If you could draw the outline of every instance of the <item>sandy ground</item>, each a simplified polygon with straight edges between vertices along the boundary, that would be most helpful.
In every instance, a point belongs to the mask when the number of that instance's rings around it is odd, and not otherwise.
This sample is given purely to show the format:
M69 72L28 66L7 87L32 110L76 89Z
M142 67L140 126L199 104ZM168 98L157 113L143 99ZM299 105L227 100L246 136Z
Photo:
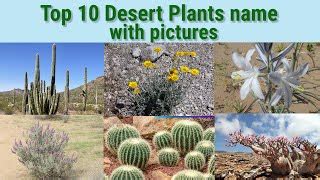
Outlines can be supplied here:
M244 55L249 49L254 48L254 43L219 43L214 45L214 51L215 83L214 85L215 89L215 94L214 101L215 99L214 113L234 113L236 112L234 107L237 103L241 102L245 105L249 105L253 101L253 97L248 97L243 101L240 101L240 89L239 85L234 85L234 81L230 77L232 72L237 70L236 66L232 62L231 56L233 52L238 52ZM305 77L301 80L307 84L304 84L304 88L310 91L319 95L320 89L320 78L319 80L320 71L314 71L304 76ZM299 104L293 104L290 108L291 111L299 113L317 112L316 108L310 104L305 104L301 103ZM314 68L311 58L307 55L306 44L305 44L301 51L300 64L305 62L309 62L309 69ZM318 68L320 67L320 45L314 45L315 51L315 67ZM260 112L259 104L258 106L257 102L252 108L251 112ZM320 103L318 100L316 103L319 109ZM292 55L290 53L287 58L291 59ZM252 56L257 58L257 52ZM252 62L257 61L252 58ZM280 44L276 44L274 46L276 47Z
M40 123L46 125L50 123L52 127L59 131L64 131L69 134L70 140L66 149L67 154L74 153L78 158L78 160L70 174L70 179L103 179L103 168L102 164L103 160L103 122L102 124L103 118L99 116L71 116L67 119L62 116L53 119L49 121L42 118L36 118L32 116L0 116L0 171L0 179L32 179L27 170L18 160L17 156L10 151L16 138L20 140L23 136L23 132L32 126L37 120L41 120ZM66 119L67 123L62 122Z

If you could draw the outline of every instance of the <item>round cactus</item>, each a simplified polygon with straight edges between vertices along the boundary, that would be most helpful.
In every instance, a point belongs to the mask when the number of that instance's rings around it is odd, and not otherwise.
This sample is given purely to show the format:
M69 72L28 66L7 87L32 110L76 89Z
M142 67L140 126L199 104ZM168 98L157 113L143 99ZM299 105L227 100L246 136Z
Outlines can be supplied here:
M142 169L145 168L148 161L150 157L151 149L147 141L144 140L139 138L131 138L122 142L118 150L118 158L122 164L131 165L133 165Z
M142 171L138 168L134 166L128 165L124 165L119 167L113 171L110 177L110 180L143 180L145 179Z
M168 166L170 167L175 166L177 165L180 158L179 156L179 152L176 150L172 148L165 148L161 149L158 153L158 155L159 163L163 166Z
M203 129L201 125L198 123L194 121L186 120L176 122L171 131L173 138L174 145L178 151L179 151L183 154L185 154L193 150L197 143L202 140L203 133Z
M116 154L117 154L117 151L121 143L125 140L131 138L136 138L140 137L140 135L137 129L134 127L130 125L124 124L119 124L112 126L106 133L105 138L106 146L111 153Z
M182 170L175 174L172 178L172 180L203 180L204 178L203 174L201 172L194 170Z
M211 174L205 173L207 174L203 174L204 180L215 180L215 176Z
M158 150L159 150L165 147L171 147L172 145L172 136L170 132L166 131L159 131L161 132L157 132L154 136L153 139L153 143Z
M207 172L210 174L215 175L215 155L213 154L210 159L209 159Z
M212 141L204 140L202 141L201 141L196 145L195 150L201 152L205 157L207 161L211 156L213 153L214 155L215 150L214 143L213 145Z
M188 153L185 158L185 166L190 169L197 170L201 170L204 166L206 162L205 158L203 154L197 151L192 151Z
M214 142L215 140L215 128L213 127L206 129L203 134L203 139L206 140Z

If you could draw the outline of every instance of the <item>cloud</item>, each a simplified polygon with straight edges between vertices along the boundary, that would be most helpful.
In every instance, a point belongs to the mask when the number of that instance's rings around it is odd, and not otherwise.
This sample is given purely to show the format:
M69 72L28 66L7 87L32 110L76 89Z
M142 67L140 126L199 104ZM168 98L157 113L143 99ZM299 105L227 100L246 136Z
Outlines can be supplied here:
M246 123L244 122L240 122L238 118L233 118L229 120L227 116L222 116L217 118L216 125L215 125L217 132L221 133L222 134L227 136L228 135L233 132L241 130L244 134L253 134L256 132L251 128L247 127Z

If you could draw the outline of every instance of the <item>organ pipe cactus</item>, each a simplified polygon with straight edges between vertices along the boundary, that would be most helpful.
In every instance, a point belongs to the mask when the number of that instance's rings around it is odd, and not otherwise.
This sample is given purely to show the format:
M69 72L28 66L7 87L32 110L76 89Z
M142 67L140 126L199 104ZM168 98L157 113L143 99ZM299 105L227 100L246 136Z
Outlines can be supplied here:
M215 155L213 154L209 160L208 165L207 173L214 175L215 175Z
M144 169L150 157L151 151L151 149L147 141L144 140L139 138L130 138L121 143L121 144L118 150L118 159L120 160L121 164L132 165L133 165L139 168Z
M194 121L187 120L183 120L178 122L176 122L171 131L172 137L173 135L173 141L175 148L183 154L185 154L193 150L197 143L202 140L203 134L203 130L202 126L198 123Z
M28 85L28 74L26 71L25 75L25 79L24 82L25 80L24 89L23 95L22 106L22 113L25 114L28 112L27 106L28 104L28 92L29 94Z
M45 82L40 80L40 58L38 54L36 56L35 70L34 80L35 81L30 84L30 90L28 96L29 113L35 115L53 115L57 113L59 104L60 96L56 91L55 79L56 65L56 47L55 43L52 47L52 53L51 74L51 86L46 87Z
M162 149L158 152L158 156L159 162L162 166L167 166L172 167L177 165L180 158L179 156L179 152L176 150L172 148L164 148Z
M130 125L124 124L119 124L112 126L106 133L105 138L106 146L111 153L116 155L117 153L117 151L121 143L125 140L131 138L136 138L140 137L140 135L137 129L134 127Z
M141 170L134 166L128 165L124 165L119 167L113 171L110 177L110 180L143 180L145 179L142 171Z
M87 87L87 67L85 67L84 76L84 83L82 92L83 100L83 111L86 111L87 105L88 92Z
M204 167L206 160L205 162L205 158L203 154L197 151L192 151L188 153L185 158L185 166L190 169L196 170L200 170Z
M157 132L154 136L153 139L153 143L155 147L159 150L165 147L171 147L172 145L172 136L170 132L166 131L159 131L161 132Z
M201 152L205 157L207 161L211 156L213 153L214 155L215 150L214 143L213 145L212 141L204 140L202 141L201 141L196 145L195 150Z
M194 170L182 170L175 174L172 178L172 180L203 180L204 178L203 174L201 172Z
M203 138L204 140L208 140L214 142L215 140L215 128L213 127L206 129L203 134Z
M69 83L69 72L67 69L66 74L66 81L64 95L64 104L65 106L64 110L64 114L68 115L70 98Z

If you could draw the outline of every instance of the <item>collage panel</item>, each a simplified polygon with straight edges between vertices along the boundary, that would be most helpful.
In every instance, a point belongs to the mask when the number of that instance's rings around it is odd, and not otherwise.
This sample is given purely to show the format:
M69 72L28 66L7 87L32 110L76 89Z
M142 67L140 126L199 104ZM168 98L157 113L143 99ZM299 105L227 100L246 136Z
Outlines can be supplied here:
M318 113L320 106L320 89L319 70L320 64L318 60L320 57L320 48L319 43L221 43L217 43L214 48L215 70L215 92L215 103L215 113L294 113Z
M218 114L216 118L216 170L215 175L216 179L318 179L320 176L320 151L318 146L320 139L320 114Z
M103 105L104 80L103 75L103 44L53 43L13 43L9 44L0 44L0 120L0 179L10 180L17 179L103 179Z
M105 81L106 85L105 98L105 115L109 116L203 116L213 115L213 48L212 44L200 43L176 43L158 44L136 43L107 43L105 46Z
M173 179L177 180L182 179L201 179L205 178L209 180L214 180L215 162L215 120L213 116L205 116L197 117L187 116L183 117L177 116L131 116L123 118L113 117L108 117L104 119L104 171L107 179L126 179L126 177L131 177L128 179L151 179L158 180Z

